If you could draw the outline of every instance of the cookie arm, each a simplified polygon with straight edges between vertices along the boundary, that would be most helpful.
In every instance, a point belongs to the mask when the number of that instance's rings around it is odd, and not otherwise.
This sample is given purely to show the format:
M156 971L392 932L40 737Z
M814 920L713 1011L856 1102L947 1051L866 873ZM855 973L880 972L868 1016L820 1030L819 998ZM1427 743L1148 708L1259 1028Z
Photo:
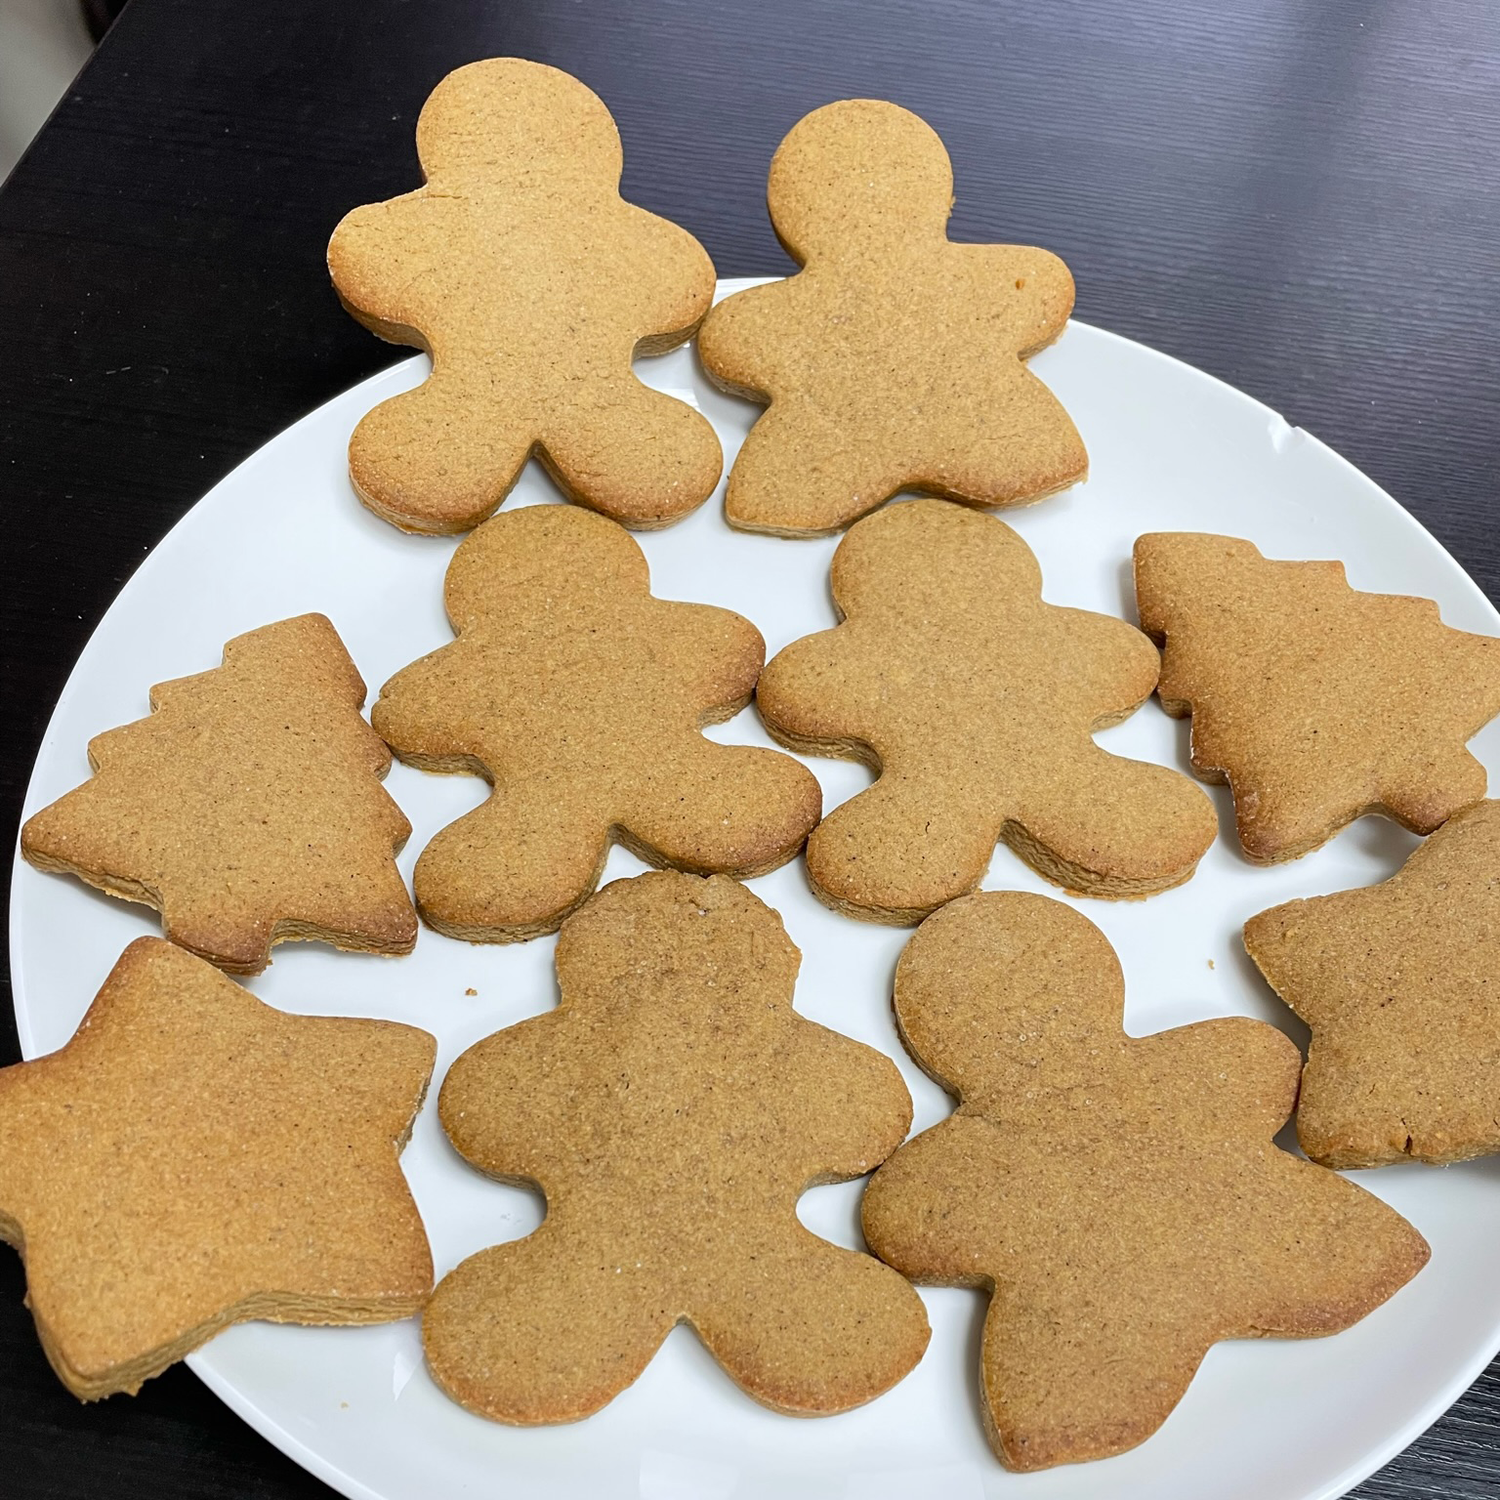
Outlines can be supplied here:
M1228 1017L1190 1024L1132 1041L1127 1048L1134 1068L1159 1075L1164 1098L1183 1091L1183 1079L1193 1079L1194 1105L1206 1119L1213 1119L1226 1134L1240 1130L1267 1141L1288 1121L1295 1103L1302 1060L1296 1045L1273 1025L1246 1017Z
M990 280L1011 311L1013 333L1019 343L1018 355L1023 360L1053 342L1063 330L1072 311L1075 295L1074 279L1066 264L1057 255L1036 246L952 246L958 254L982 256Z
M972 1286L989 1285L998 1255L992 1205L1001 1164L994 1128L979 1118L954 1115L900 1147L871 1178L862 1205L863 1233L871 1251L918 1284Z
M353 209L336 227L328 248L329 273L341 301L350 315L381 337L400 344L424 343L414 324L413 285L442 259L443 235L432 233L430 200L426 188L394 199Z
M548 1162L559 1153L558 1102L573 1086L569 1081L564 1012L553 1011L499 1030L471 1046L453 1063L442 1084L438 1101L439 1119L455 1149L481 1171L501 1179L540 1183Z
M789 280L751 288L724 299L708 313L698 335L698 352L711 378L724 389L752 400L767 401L779 379L779 353L791 309L796 277Z
M870 708L881 699L880 664L870 656L879 646L864 644L848 623L792 642L767 664L756 686L756 701L761 716L773 738L793 749L874 763L874 751L867 739L873 727L866 722Z
M797 1112L793 1125L803 1155L802 1168L807 1182L839 1181L868 1173L880 1165L904 1140L912 1119L911 1099L899 1071L889 1058L869 1046L798 1017L780 1055L768 1060L767 1075L778 1077L787 1108Z
M427 655L400 671L384 685L370 715L371 727L403 762L433 771L465 771L484 775L484 768L477 759L483 735L477 716L469 713L474 675L465 671L463 644L461 640Z
M637 352L644 355L662 354L684 342L696 330L711 307L716 272L706 251L690 233L672 222L632 206L630 227L641 262L649 273L636 279L630 290L639 301L641 323L653 331L638 342ZM639 263L632 259L631 270Z

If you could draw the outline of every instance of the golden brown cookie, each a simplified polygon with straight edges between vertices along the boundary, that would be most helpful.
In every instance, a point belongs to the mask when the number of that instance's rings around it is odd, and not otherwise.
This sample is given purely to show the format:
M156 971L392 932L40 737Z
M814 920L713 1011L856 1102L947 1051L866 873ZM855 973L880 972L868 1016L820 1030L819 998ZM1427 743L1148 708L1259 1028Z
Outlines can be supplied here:
M794 855L819 817L822 793L810 771L775 750L712 743L699 732L704 725L729 718L748 702L763 661L764 641L751 623L725 609L656 600L650 593L646 560L630 535L603 518L569 506L533 506L500 515L473 533L457 550L448 571L444 598L458 640L409 666L385 685L371 720L401 759L426 770L479 773L496 788L487 803L438 833L416 862L415 887L419 909L435 929L471 941L514 941L551 931L595 889L611 842L620 842L648 863L748 877L778 866Z
M800 957L776 914L735 881L673 873L614 882L564 925L556 948L559 1007L480 1041L457 1060L443 1084L438 1107L445 1130L463 1156L492 1177L538 1185L547 1197L547 1217L535 1234L474 1254L441 1280L422 1322L427 1359L437 1383L460 1404L490 1419L525 1425L569 1421L594 1413L635 1380L675 1324L688 1322L740 1388L775 1410L807 1416L839 1412L871 1400L901 1379L923 1354L929 1331L921 1300L900 1276L867 1256L834 1246L801 1227L795 1204L806 1188L867 1173L901 1142L912 1118L909 1097L895 1065L874 1050L799 1017L791 1007Z
M420 387L378 405L358 424L350 444L350 474L357 492L372 511L407 531L459 532L477 525L499 507L533 454L570 498L634 527L664 526L692 510L712 492L722 468L714 429L692 406L646 387L633 373L632 356L664 353L688 340L709 308L716 279L708 255L688 232L623 200L618 193L623 154L617 128L604 104L579 81L553 68L513 57L471 63L446 76L428 100L417 123L417 147L427 185L402 197L356 209L338 225L328 250L329 271L346 309L384 340L421 347L432 356L433 373Z
M1336 1168L1372 1167L1414 1159L1443 1164L1500 1151L1500 801L1483 801L1457 814L1414 852L1400 872L1380 885L1280 905L1251 918L1244 927L1245 948L1275 990L1312 1030L1296 1116L1299 1142L1310 1158Z
M1132 1039L1120 1028L1125 987L1117 958L1099 929L1061 902L1023 893L983 893L954 903L924 922L899 961L895 985L896 1018L912 1056L961 1102L953 1116L901 1147L874 1176L865 1195L862 1221L870 1248L919 1283L984 1287L991 1294L981 1353L981 1379L989 1441L1008 1468L1030 1470L1116 1454L1150 1437L1181 1398L1208 1348L1220 1339L1265 1336L1303 1337L1339 1332L1379 1305L1425 1265L1429 1248L1415 1230L1376 1197L1272 1144L1296 1097L1299 1056L1292 1042L1267 1024L1235 1016Z
M1111 755L1093 743L1092 732L1129 716L1155 686L1158 656L1141 633L1113 617L1044 604L1036 559L1013 530L992 517L931 499L892 506L852 528L833 556L832 589L843 624L787 646L765 669L756 696L770 733L794 750L861 760L880 773L874 786L833 810L812 835L807 852L808 877L821 900L850 916L907 924L977 886L1000 840L1047 878L1091 896L1143 896L1186 881L1216 833L1209 798L1176 771Z
M1073 304L1073 280L1062 260L1044 250L1021 246L952 244L945 233L954 195L951 165L942 141L920 118L888 102L849 99L818 109L799 122L779 146L770 169L768 200L775 231L802 271L786 280L735 294L708 314L698 346L710 377L732 392L770 403L738 453L726 491L726 518L739 528L795 537L837 531L903 489L919 489L982 507L1029 503L1086 477L1085 447L1062 405L1023 362L1061 335Z
M1428 833L1486 793L1486 772L1464 745L1500 708L1500 639L1464 633L1443 625L1432 600L1357 592L1349 587L1339 561L1269 561L1247 540L1204 534L1162 533L1143 536L1135 544L1135 578L1142 628L1165 647L1159 692L1163 707L1176 718L1191 714L1192 767L1203 779L1232 787L1240 840L1250 861L1268 863L1298 858L1367 812L1383 813L1415 832Z
M232 973L254 974L266 968L273 944L292 939L319 939L344 949L399 955L412 951L417 917L394 859L411 827L380 783L390 767L391 755L360 715L366 688L329 620L312 613L269 625L229 641L218 669L157 685L150 694L151 716L99 736L88 745L95 777L33 816L22 829L21 852L38 869L71 873L113 896L150 905L162 914L165 936Z
M70 1042L57 1052L0 1071L0 1235L25 1256L29 1304L46 1354L65 1385L84 1401L131 1391L233 1323L252 1319L311 1324L366 1324L403 1318L419 1311L432 1285L427 1237L398 1162L430 1077L437 1044L425 1031L385 1021L283 1014L264 1004L207 964L161 939L141 938L126 948Z

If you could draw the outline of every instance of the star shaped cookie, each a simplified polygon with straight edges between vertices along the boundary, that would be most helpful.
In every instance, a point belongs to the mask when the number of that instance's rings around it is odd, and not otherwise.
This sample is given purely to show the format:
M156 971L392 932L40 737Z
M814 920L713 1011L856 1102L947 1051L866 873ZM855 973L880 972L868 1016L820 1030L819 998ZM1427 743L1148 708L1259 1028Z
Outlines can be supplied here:
M1296 1114L1299 1142L1310 1158L1337 1168L1373 1167L1411 1159L1444 1163L1500 1152L1500 801L1483 801L1455 815L1413 853L1402 870L1380 885L1280 905L1249 919L1244 928L1245 948L1273 988L1309 1026L1312 1035Z
M776 233L803 270L785 280L732 295L708 314L698 347L709 375L735 393L771 403L740 449L726 488L726 517L737 528L791 536L823 534L840 529L903 489L917 489L985 507L1028 503L1085 478L1088 455L1067 412L1024 361L1061 335L1074 302L1073 280L1064 262L1041 248L951 243L945 231L953 200L952 166L941 140L920 118L890 103L848 99L816 110L798 123L778 148L769 171L768 203Z
M448 571L444 598L458 639L396 674L372 710L373 725L403 760L425 769L483 774L495 787L487 803L437 834L417 861L414 884L422 915L439 931L472 941L512 941L551 931L596 888L610 843L618 841L649 863L749 878L791 859L818 818L822 794L812 773L779 751L709 742L699 731L709 723L729 718L748 703L763 661L764 643L754 625L725 609L656 600L650 593L646 560L630 535L603 518L574 507L534 506L500 515L473 533L457 550Z
M431 1287L432 1267L425 1232L398 1162L432 1070L436 1042L424 1032L391 1022L282 1014L259 1001L207 964L161 939L141 938L127 947L70 1042L58 1052L0 1071L0 1234L25 1256L29 1304L48 1358L67 1387L85 1401L132 1391L232 1323L253 1319L315 1324L362 1324L400 1319L419 1311Z
M830 581L842 625L790 644L767 667L756 690L759 710L773 736L796 751L863 760L879 773L874 786L834 809L808 840L807 867L814 892L836 910L878 921L913 924L939 905L976 888L1001 840L1047 878L1091 896L1140 897L1186 881L1217 831L1208 797L1177 771L1112 755L1093 742L1092 732L1125 718L1150 695L1156 681L1158 656L1142 633L1112 617L1044 604L1037 561L1017 534L997 519L941 501L915 500L891 507L853 526L835 553Z
M22 853L38 869L71 873L109 894L156 908L169 938L230 972L254 975L268 966L272 945L291 939L319 939L345 949L400 956L413 950L417 918L395 859L411 827L380 783L391 765L391 755L360 714L366 688L329 620L313 613L269 625L229 641L220 668L155 686L150 693L152 716L100 735L88 745L93 778L28 819L21 836Z
M355 209L338 225L328 250L329 271L346 309L381 338L427 350L433 373L417 388L378 405L356 427L348 450L351 481L368 508L406 531L455 532L471 528L495 512L533 454L569 496L632 527L664 526L701 504L718 482L722 459L715 431L692 406L644 385L633 372L632 356L664 353L689 339L710 306L716 278L708 255L686 230L624 201L618 193L623 156L618 131L605 105L579 81L551 67L514 57L472 62L445 77L423 107L416 132L426 186L400 197Z
M1135 545L1135 577L1142 629L1165 647L1159 692L1163 708L1176 717L1192 715L1192 767L1205 781L1230 783L1244 854L1256 864L1294 859L1316 848L1357 817L1380 811L1414 832L1428 833L1486 793L1486 771L1464 746L1500 709L1500 640L1445 627L1432 600L1357 592L1348 586L1341 562L1267 560L1249 541L1205 534L1163 533L1142 536Z
M929 1337L922 1301L901 1277L868 1256L834 1246L800 1226L795 1202L808 1187L867 1173L899 1143L910 1122L910 1097L889 1058L794 1014L791 998L800 957L774 912L732 880L661 873L613 883L564 925L555 954L561 999L557 1009L490 1036L461 1055L444 1081L439 1106L444 1127L462 1155L492 1177L538 1184L547 1198L547 1217L535 1234L474 1254L442 1279L422 1320L427 1359L437 1383L460 1404L491 1419L525 1425L575 1420L596 1411L637 1378L675 1323L687 1322L741 1389L770 1407L796 1415L834 1414L870 1400L900 1380L919 1360Z
M1246 1017L1214 1020L1134 1039L1122 1031L1123 980L1117 957L1098 928L1058 901L1023 893L985 893L956 901L926 921L902 954L895 981L895 1011L905 1044L923 1068L961 1100L954 1115L897 1150L866 1189L862 1219L870 1249L919 1283L983 1287L990 1295L980 1360L986 1422L994 1451L1009 1468L1027 1470L1119 1453L1150 1437L1181 1398L1209 1346L1221 1339L1260 1336L1304 1337L1341 1331L1379 1305L1422 1268L1429 1249L1413 1228L1372 1195L1272 1144L1296 1097L1299 1053L1282 1032Z

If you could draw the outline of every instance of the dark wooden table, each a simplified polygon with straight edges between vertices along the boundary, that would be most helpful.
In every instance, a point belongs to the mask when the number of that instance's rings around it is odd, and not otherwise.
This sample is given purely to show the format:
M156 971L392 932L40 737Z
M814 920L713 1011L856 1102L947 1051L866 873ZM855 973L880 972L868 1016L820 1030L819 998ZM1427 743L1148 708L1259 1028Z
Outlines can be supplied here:
M31 762L56 694L103 610L152 545L216 479L293 419L403 353L381 345L342 314L325 280L323 245L344 210L417 185L412 129L423 97L448 69L477 57L518 53L575 71L612 106L626 142L626 195L692 229L728 276L786 268L763 212L765 169L779 137L806 110L840 96L889 97L922 113L948 141L958 174L954 237L1036 242L1062 253L1077 274L1079 316L1166 350L1247 390L1324 439L1394 493L1500 600L1500 509L1494 492L1500 409L1500 9L1490 4L1245 3L1197 7L1170 0L1035 5L977 0L696 0L360 0L134 0L0 195L0 847L10 847ZM181 1367L149 1385L138 1399L79 1407L50 1374L31 1332L18 1257L0 1250L0 1492L8 1496L303 1497L329 1493L237 1421ZM1366 1498L1500 1496L1500 1363L1426 1436L1356 1493ZM17 1058L6 979L0 1014L0 1064Z

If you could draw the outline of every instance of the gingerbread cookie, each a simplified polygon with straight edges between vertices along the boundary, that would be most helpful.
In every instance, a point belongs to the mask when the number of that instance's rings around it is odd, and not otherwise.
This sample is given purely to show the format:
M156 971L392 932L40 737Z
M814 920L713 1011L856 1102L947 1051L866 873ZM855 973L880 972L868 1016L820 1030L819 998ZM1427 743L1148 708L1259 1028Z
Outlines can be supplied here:
M1256 864L1289 860L1310 852L1364 813L1381 812L1415 832L1428 833L1486 793L1487 773L1464 745L1500 708L1500 640L1445 627L1432 600L1357 592L1349 587L1339 561L1269 561L1247 540L1203 534L1163 533L1140 537L1135 546L1135 578L1142 628L1165 647L1159 691L1163 707L1175 717L1192 716L1192 766L1204 780L1231 784L1244 854Z
M311 1324L366 1324L403 1318L419 1311L432 1285L432 1267L425 1232L398 1162L430 1077L437 1044L427 1033L393 1022L284 1014L265 1005L204 962L160 939L141 938L126 948L69 1044L53 1054L0 1071L0 1235L25 1256L29 1304L46 1354L65 1385L84 1401L131 1391L233 1323L254 1319Z
M952 168L941 140L920 118L888 102L850 99L813 111L794 127L774 155L767 189L771 218L783 245L803 269L789 279L736 294L712 310L700 333L699 351L711 378L732 392L771 403L742 446L726 487L726 516L738 528L789 536L835 532L904 489L919 489L983 507L1029 503L1085 478L1088 455L1063 406L1023 362L1061 335L1074 302L1073 279L1063 262L1047 251L1022 246L954 244L945 235L953 198Z
M907 924L978 885L1000 840L1046 877L1088 895L1116 897L1147 895L1187 880L1216 831L1209 798L1176 771L1111 755L1093 743L1092 732L1130 715L1156 685L1157 655L1143 635L1117 619L1042 603L1038 564L1020 537L993 517L932 499L893 506L853 527L834 554L831 587L844 624L787 646L765 669L756 696L771 734L795 750L863 760L880 774L874 786L833 810L813 834L806 850L810 881L822 901L852 916Z
M1379 1305L1421 1269L1429 1249L1414 1229L1374 1196L1272 1144L1296 1096L1299 1055L1275 1028L1247 1018L1212 1020L1136 1039L1122 1032L1123 978L1114 952L1098 929L1063 903L1023 893L986 893L959 900L927 920L905 949L895 980L895 1012L907 1047L926 1071L961 1100L954 1115L899 1149L871 1180L862 1208L866 1239L875 1253L922 1284L979 1286L991 1292L981 1354L981 1380L990 1442L1007 1467L1026 1471L1119 1453L1150 1437L1181 1398L1209 1346L1221 1339L1258 1336L1304 1337L1341 1331Z
M1244 927L1245 948L1270 984L1312 1030L1296 1116L1299 1142L1310 1158L1336 1168L1372 1167L1413 1159L1440 1164L1500 1152L1500 802L1486 800L1458 813L1414 852L1400 873L1379 885L1281 905L1251 918Z
M412 951L417 917L394 859L411 827L380 783L391 763L389 752L359 714L366 688L329 620L312 613L269 625L229 641L218 669L155 686L150 693L152 716L98 736L88 746L95 777L30 818L22 830L21 852L38 869L71 873L109 894L156 908L169 938L230 972L254 974L267 967L272 945L291 939L318 939L346 949L396 955Z
M473 533L457 550L448 571L444 599L459 640L416 662L387 683L371 714L374 726L403 760L424 769L482 774L496 787L487 803L437 834L416 863L415 888L420 911L435 929L471 941L513 941L552 930L595 889L612 840L653 864L750 877L791 859L820 815L821 792L811 772L775 750L712 743L699 732L705 724L729 718L748 702L763 660L764 640L749 622L725 609L657 600L650 594L647 561L630 535L603 518L566 506L536 506L502 514Z
M459 532L477 525L498 508L533 454L571 498L636 528L669 525L711 494L722 468L714 429L693 407L645 386L632 371L632 356L665 353L690 337L709 308L716 279L708 255L687 231L620 198L621 142L608 109L583 83L555 69L513 57L472 63L448 75L429 98L418 121L417 146L427 186L399 198L355 209L338 225L328 250L329 271L346 309L383 339L422 348L432 356L432 374L419 388L378 405L356 427L349 450L350 475L361 498L377 515L408 531Z
M929 1337L923 1304L907 1282L873 1259L820 1240L799 1224L794 1205L806 1188L867 1173L898 1145L911 1122L910 1099L894 1065L878 1052L799 1017L791 1006L800 956L775 913L730 879L651 874L613 883L564 925L557 947L558 1008L480 1041L457 1060L442 1086L440 1119L457 1149L486 1174L540 1186L549 1208L536 1233L474 1254L440 1282L422 1322L427 1359L438 1385L463 1406L491 1419L525 1425L576 1420L597 1411L637 1378L674 1324L688 1322L740 1388L770 1407L796 1415L826 1415L865 1403L898 1382L920 1359Z

